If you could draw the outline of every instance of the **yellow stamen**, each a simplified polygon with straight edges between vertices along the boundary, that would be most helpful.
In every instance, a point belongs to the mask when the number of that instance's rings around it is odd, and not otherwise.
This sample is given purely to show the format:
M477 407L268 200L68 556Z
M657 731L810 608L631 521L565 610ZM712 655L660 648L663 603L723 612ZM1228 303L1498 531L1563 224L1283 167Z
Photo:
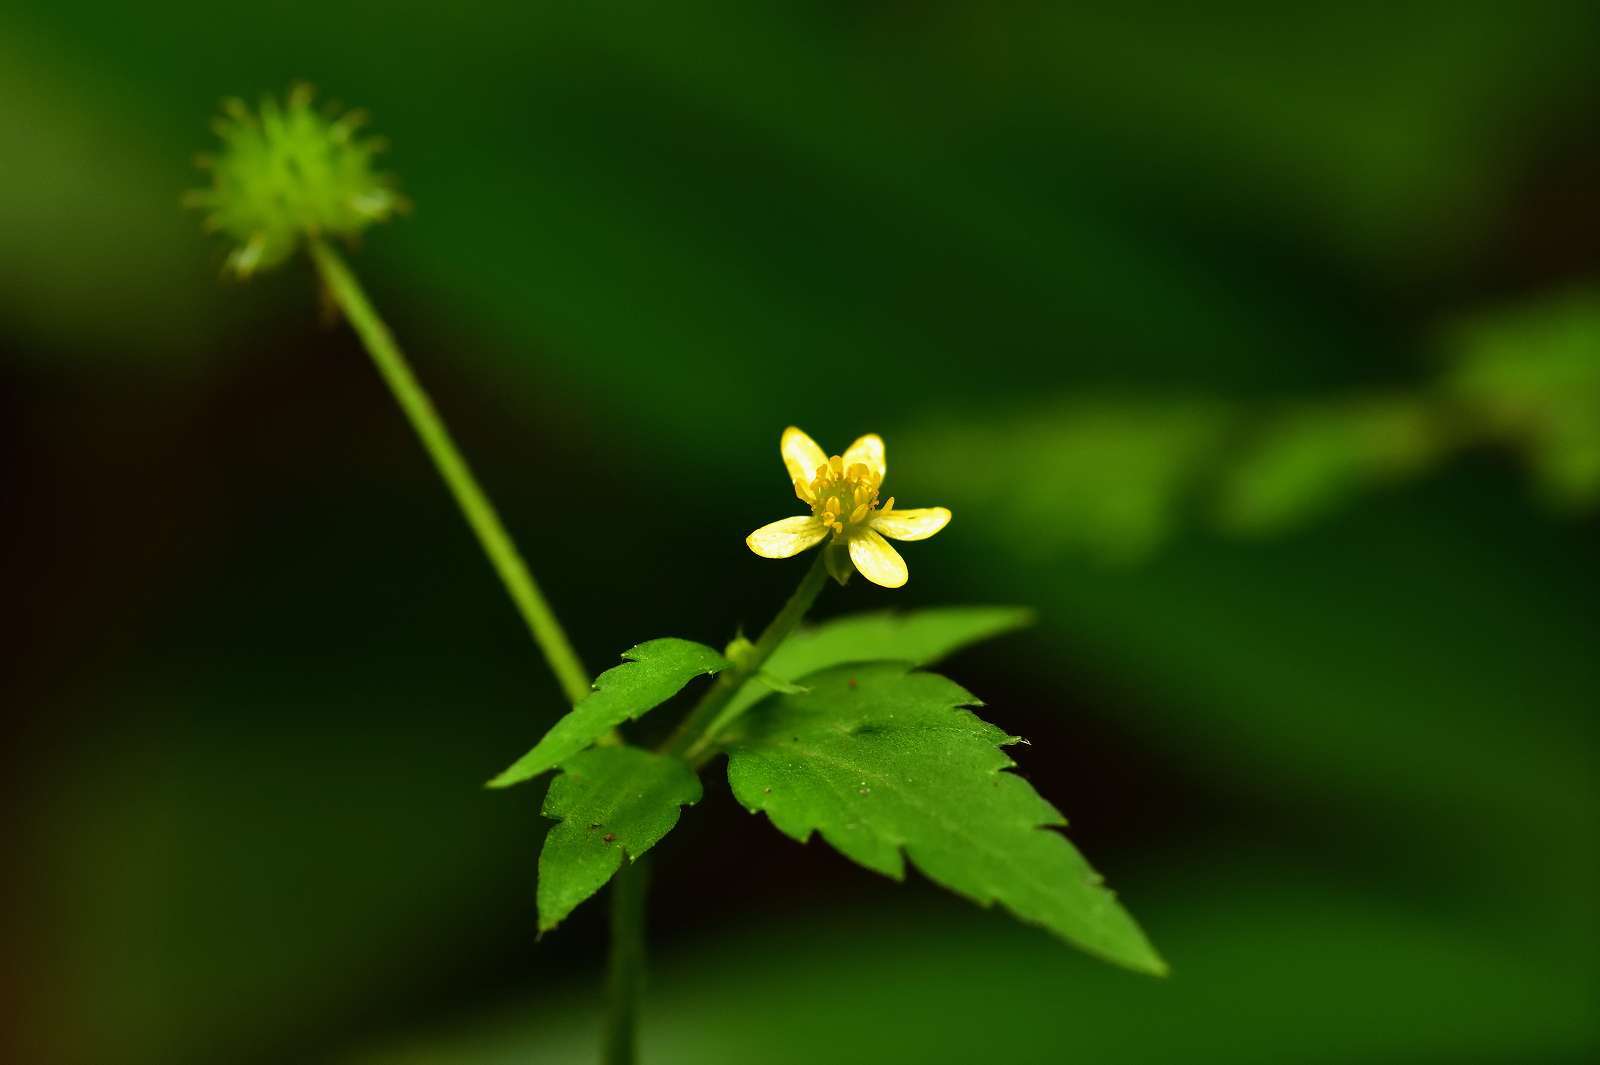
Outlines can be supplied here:
M797 498L808 504L812 513L774 523L774 527L795 528L804 542L796 550L816 545L831 536L833 543L823 548L831 574L842 582L852 565L868 579L884 587L901 587L907 578L904 562L883 537L899 540L921 540L938 532L951 517L944 507L894 512L896 497L890 497L880 506L880 492L885 474L883 441L872 434L858 439L844 455L829 455L796 428L784 432L780 449L787 469L801 475L792 481ZM784 557L797 551L765 550L762 529L748 539L753 551L765 557ZM815 466L809 478L805 474L806 466Z
M837 536L845 536L868 521L877 504L881 477L864 463L854 462L846 466L841 456L834 455L817 468L814 479L808 484L796 482L796 494L811 505L814 516Z

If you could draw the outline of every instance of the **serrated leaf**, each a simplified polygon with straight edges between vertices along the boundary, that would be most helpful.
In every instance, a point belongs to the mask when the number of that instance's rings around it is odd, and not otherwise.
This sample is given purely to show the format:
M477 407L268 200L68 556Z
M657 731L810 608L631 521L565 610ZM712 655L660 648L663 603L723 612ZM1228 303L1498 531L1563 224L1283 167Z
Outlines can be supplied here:
M702 793L700 780L681 760L634 747L617 746L587 750L567 760L547 793L542 813L560 822L549 831L540 855L537 897L541 932L550 930L609 881L627 860L636 860L677 824L682 806L698 803Z
M949 679L896 663L869 663L810 675L808 695L772 697L743 718L730 745L729 778L735 797L752 812L761 811L784 833L804 843L814 831L851 860L896 879L904 877L904 856L932 880L985 906L997 901L1017 915L1102 958L1140 971L1163 974L1167 967L1097 873L1058 829L1066 822L1024 779L1008 771L1014 764L1000 748L1016 740L965 709L979 701Z
M665 638L644 642L623 653L626 662L603 673L595 682L593 692L562 717L526 755L488 783L488 787L505 787L523 782L551 769L588 747L614 727L639 716L670 698L696 676L715 674L731 664L719 653L703 644L675 638Z
M947 607L926 609L903 614L886 611L850 615L793 633L768 660L763 672L783 682L795 682L813 672L849 662L902 661L919 666L931 664L964 647L1030 624L1033 613L1022 607ZM730 722L773 692L770 684L747 682L720 715L719 722Z

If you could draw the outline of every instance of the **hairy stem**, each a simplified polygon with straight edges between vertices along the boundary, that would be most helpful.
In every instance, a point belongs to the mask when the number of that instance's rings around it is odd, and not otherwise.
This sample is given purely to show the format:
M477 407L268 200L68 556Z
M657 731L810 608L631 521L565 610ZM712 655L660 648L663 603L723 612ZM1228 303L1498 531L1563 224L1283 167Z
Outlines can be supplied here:
M790 598L761 634L751 649L730 669L723 672L681 723L663 747L664 751L681 757L697 768L710 757L716 736L731 722L722 718L722 712L736 693L759 673L771 656L800 623L812 606L829 578L823 548L817 552L814 562Z
M491 504L453 441L447 429L386 326L368 300L360 284L338 253L321 239L310 241L310 253L330 294L357 333L433 461L498 574L569 700L575 703L589 694L591 687L587 673Z

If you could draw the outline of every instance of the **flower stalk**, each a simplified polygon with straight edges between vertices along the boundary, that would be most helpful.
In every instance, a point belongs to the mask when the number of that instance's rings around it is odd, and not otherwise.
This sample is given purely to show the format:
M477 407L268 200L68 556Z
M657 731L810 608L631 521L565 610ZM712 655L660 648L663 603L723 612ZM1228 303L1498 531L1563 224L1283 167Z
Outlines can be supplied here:
M592 691L590 678L509 535L387 327L338 253L319 237L308 240L309 252L330 295L357 333L436 466L501 579L570 702L575 705ZM607 1005L603 1039L603 1061L608 1065L634 1065L637 1059L638 1021L646 961L645 912L648 887L648 868L644 861L628 863L617 877L611 891L611 940L608 963ZM621 743L621 736L614 731L602 742Z
M723 718L722 711L746 682L753 682L772 655L799 625L815 602L830 576L826 552L819 552L795 591L751 647L736 658L734 667L723 672L668 739L662 751L682 758L697 770L711 756L715 739L733 720Z
M391 334L340 255L321 238L308 241L311 256L330 295L355 330L437 468L570 701L576 703L588 695L592 687L588 675L500 519Z
M309 252L331 297L355 330L418 435L505 586L570 702L575 705L592 692L591 680L500 519L391 334L340 255L322 239L309 239ZM611 892L611 938L602 1060L608 1065L634 1065L637 1059L638 1020L646 959L645 918L649 873L643 861L628 863L617 877ZM602 742L621 743L621 737L614 732Z

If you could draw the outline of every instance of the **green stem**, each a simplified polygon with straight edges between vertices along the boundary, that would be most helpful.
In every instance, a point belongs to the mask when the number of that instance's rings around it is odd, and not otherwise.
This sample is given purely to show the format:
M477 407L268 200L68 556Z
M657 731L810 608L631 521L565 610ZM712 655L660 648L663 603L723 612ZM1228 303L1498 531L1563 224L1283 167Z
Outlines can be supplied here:
M570 701L575 705L592 692L589 676L499 518L393 338L343 259L326 242L311 240L310 252L327 289L359 336L441 474ZM645 962L644 915L648 871L640 861L624 868L616 879L611 895L612 937L608 994L608 1021L604 1037L605 1061L610 1065L632 1065L636 1058L638 1004ZM621 737L614 729L601 743L621 743Z
M393 338L343 259L322 240L312 239L309 250L328 290L362 341L449 488L570 701L577 703L591 692L590 679L499 518Z
M590 679L499 518L393 338L343 259L327 243L315 238L310 243L311 256L331 296L355 330L429 454L497 572L570 701L575 704L591 693ZM606 1065L635 1065L638 1019L645 964L645 915L649 867L641 861L625 864L612 884L607 1023L602 1056ZM704 761L716 732L727 723L718 717L740 687L753 677L803 619L828 579L822 550L792 596L737 667L721 675L665 747L697 765ZM609 742L621 742L614 732Z
M771 656L801 622L814 603L829 578L824 548L816 553L815 561L785 605L769 624L752 647L732 669L724 671L686 717L663 747L664 752L679 756L697 768L711 756L714 739L731 721L722 719L722 711L741 688L759 673Z
M644 978L646 946L646 904L649 875L648 858L624 863L611 885L609 973L607 1018L603 1036L602 1060L605 1065L634 1065L637 1059L637 1039L639 1008Z

